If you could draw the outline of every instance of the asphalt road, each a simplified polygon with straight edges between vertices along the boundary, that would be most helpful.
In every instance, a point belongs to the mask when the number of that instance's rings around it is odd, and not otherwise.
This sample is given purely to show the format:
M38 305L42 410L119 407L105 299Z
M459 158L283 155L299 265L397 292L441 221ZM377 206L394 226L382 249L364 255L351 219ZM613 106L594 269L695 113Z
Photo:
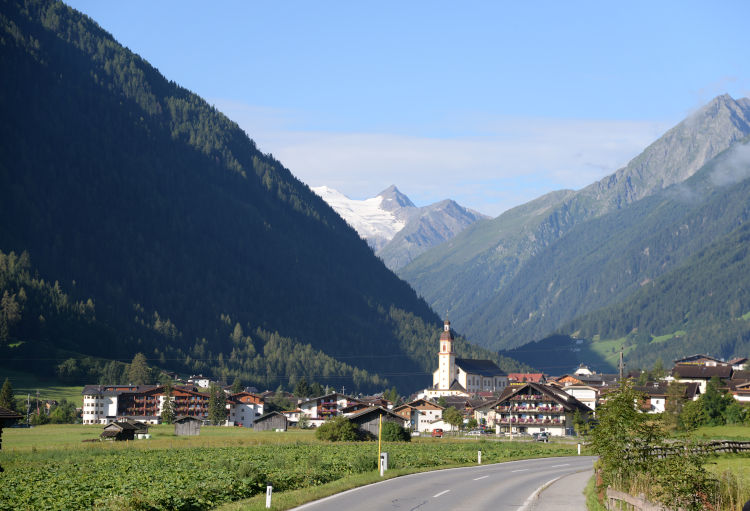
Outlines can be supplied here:
M447 511L460 510L530 510L535 503L541 488L551 482L582 471L590 471L595 458L586 456L536 459L462 468L441 470L409 475L358 488L303 505L295 509L310 511L332 510L341 511L355 510L359 511L404 510L443 510Z

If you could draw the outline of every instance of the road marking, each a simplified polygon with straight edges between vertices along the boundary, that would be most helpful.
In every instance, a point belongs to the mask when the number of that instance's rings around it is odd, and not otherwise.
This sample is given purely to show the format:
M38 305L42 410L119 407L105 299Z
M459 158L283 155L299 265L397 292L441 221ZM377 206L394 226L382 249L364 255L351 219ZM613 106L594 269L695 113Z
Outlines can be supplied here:
M521 507L518 511L525 511L529 510L533 501L537 499L540 493L546 488L564 476L560 476L553 479L544 484L539 487L529 496Z
M451 491L449 490L445 490L433 496L433 498L436 498L441 496Z
M517 469L519 470L514 470L510 472L516 473L514 472L521 472L530 470L528 469Z
M486 476L482 476L477 478L472 479L476 481L479 480L490 477L488 475L484 475Z
M569 466L569 464L561 464L559 465L555 465L550 468L555 468Z

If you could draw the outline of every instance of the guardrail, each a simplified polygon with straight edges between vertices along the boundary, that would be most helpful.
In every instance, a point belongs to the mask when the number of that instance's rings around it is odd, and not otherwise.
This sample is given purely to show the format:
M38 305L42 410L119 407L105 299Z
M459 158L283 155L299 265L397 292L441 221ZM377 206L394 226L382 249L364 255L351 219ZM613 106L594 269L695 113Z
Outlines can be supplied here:
M669 509L646 500L642 494L636 497L623 492L618 491L611 488L607 488L606 495L606 510L617 510L626 509L632 511L670 511Z

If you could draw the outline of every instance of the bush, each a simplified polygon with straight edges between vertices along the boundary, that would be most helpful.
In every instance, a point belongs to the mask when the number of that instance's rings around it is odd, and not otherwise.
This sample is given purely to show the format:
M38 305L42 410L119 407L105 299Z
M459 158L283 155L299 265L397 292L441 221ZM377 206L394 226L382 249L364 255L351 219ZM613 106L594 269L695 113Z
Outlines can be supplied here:
M392 422L383 422L381 434L382 432L381 440L389 442L408 442L412 439L410 433L396 423Z
M360 436L358 430L354 424L345 417L339 416L323 424L316 430L315 435L317 439L331 441L355 441L360 440Z

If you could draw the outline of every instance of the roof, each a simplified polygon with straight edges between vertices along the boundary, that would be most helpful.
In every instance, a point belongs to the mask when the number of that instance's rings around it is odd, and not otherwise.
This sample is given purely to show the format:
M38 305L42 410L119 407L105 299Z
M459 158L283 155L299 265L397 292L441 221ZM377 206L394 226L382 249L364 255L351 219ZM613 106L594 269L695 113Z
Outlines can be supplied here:
M511 392L495 403L499 403L505 401L529 388L534 392L538 392L548 397L560 405L567 411L573 411L577 409L586 412L591 412L588 407L573 396L569 395L559 388L544 384L531 383L527 383L523 385L511 388Z
M702 360L707 360L719 363L724 363L719 359L715 358L705 354L695 354L690 356L675 360L674 363L677 364L695 362Z
M448 390L466 392L466 389L457 381L459 380L454 380L452 384L450 386Z
M508 373L509 380L528 382L541 383L544 379L544 373Z
M132 430L134 431L142 429L140 427L128 422L113 422L106 425L104 428L105 431L117 430L121 431Z
M203 419L194 416L190 416L183 415L179 416L174 419L174 423L186 423L192 421L203 422Z
M287 418L283 413L276 411L272 411L261 416L254 420L253 423L256 423L271 419L274 416L278 416L282 417L286 422Z
M390 416L399 420L403 422L404 418L401 416L391 411L379 406L372 406L360 411L353 414L348 417L349 420L353 420L360 419L372 414L381 415L385 415Z
M22 419L22 415L15 412L6 408L0 407L0 420L5 421L12 421Z
M506 373L499 368L496 363L491 360L483 359L471 359L455 358L455 365L467 373L490 377L491 376L506 376Z
M678 375L682 378L693 379L709 379L715 376L728 379L731 377L733 370L731 366L709 366L686 364L677 364L672 370L672 376Z

